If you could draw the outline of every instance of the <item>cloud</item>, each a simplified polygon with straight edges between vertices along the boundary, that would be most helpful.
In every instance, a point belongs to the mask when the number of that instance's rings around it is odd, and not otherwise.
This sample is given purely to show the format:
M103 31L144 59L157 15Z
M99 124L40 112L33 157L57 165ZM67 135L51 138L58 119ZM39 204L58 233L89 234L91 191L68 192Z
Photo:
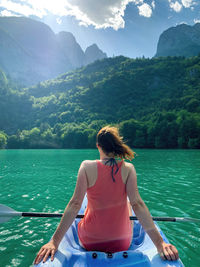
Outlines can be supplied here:
M61 18L57 18L56 21L59 25L62 24L62 19Z
M127 5L131 3L138 6L139 14L142 16L149 17L152 15L152 11L151 7L142 0L88 0L58 0L54 1L44 0L18 0L17 2L13 0L0 0L0 7L4 9L2 16L10 13L8 12L13 12L27 17L33 15L41 18L45 16L50 13L60 17L55 20L59 23L62 16L74 16L78 20L80 25L88 26L91 25L98 29L101 28L106 28L110 27L116 30L125 26L124 15ZM155 4L154 0L152 5L156 5Z
M31 7L25 3L26 4L23 4L24 0L18 1L21 3L17 3L9 0L0 0L0 7L6 9L2 11L13 12L22 15L27 16L34 15L41 18L45 15L46 15L46 11L45 13L44 10L38 10L32 7Z
M131 3L136 5L143 4L144 0L92 0L58 0L54 1L44 0L18 0L17 2L13 0L0 0L0 7L5 9L3 14L7 14L4 12L14 12L27 17L33 15L41 18L45 16L50 13L57 16L61 17L66 16L74 16L78 20L80 25L88 26L93 25L96 29L111 27L116 30L120 28L124 28L125 24L124 17L125 10L128 4ZM142 15L150 14L144 10L140 12Z
M0 12L0 15L3 16L7 17L12 16L20 16L7 10L4 10Z
M181 0L182 4L185 8L190 8L194 3L194 1L192 0Z
M196 5L196 1L192 0L180 0L180 2L176 1L175 2L172 0L168 0L170 7L176 12L180 12L182 9L182 7L186 8L190 8L192 10L194 9L193 5Z
M147 18L151 17L152 13L152 9L151 6L145 3L140 6L138 6L139 11L139 15L146 17L149 17Z
M88 0L68 0L68 2L71 6L72 7L71 11L71 15L72 15L76 17L76 19L80 21L80 25L88 26L89 25L93 25L96 29L102 28L106 28L110 27L116 30L120 28L124 28L125 24L124 17L124 15L127 5L131 3L136 5L141 4L143 4L143 0Z
M153 9L155 9L155 1L151 1L153 2L151 4Z
M0 0L0 8L3 9L0 14L2 16L6 16L15 14L29 17L30 16L36 16L42 18L48 15L52 15L56 16L56 20L58 24L61 23L62 17L67 16L73 16L78 20L80 25L88 26L92 25L97 29L110 27L116 30L125 27L125 22L124 17L126 8L130 4L135 5L137 8L140 16L143 16L147 18L151 17L156 5L156 1L154 0L149 1L145 0L55 0L57 1L49 0ZM170 7L176 12L180 12L183 7L192 9L194 4L195 4L196 0L168 0Z
M182 6L178 1L174 2L171 2L170 0L170 6L174 11L178 13L179 12L181 11L182 7Z
M110 1L104 0L96 0L98 1L92 0L68 0L68 1L71 5L71 15L75 16L78 21L79 19L81 25L87 26L92 25L97 29L102 28L106 28L111 27L116 30L120 28L124 28L125 24L124 18L124 13L127 5L131 2L134 2L131 0L108 0Z
M200 19L194 19L194 23L200 23Z
M177 25L188 24L186 21L182 21L180 22L175 24L177 27Z

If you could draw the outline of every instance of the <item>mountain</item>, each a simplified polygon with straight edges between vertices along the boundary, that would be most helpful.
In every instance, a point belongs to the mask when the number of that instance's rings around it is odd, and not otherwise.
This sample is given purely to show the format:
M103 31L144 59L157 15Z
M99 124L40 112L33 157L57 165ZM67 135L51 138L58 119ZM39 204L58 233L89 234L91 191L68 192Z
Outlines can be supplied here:
M63 32L59 32L56 36L58 42L63 53L69 60L73 68L82 67L80 66L86 65L85 55L82 49L78 43L77 43L75 38L72 33L61 31ZM92 62L96 60L96 59L94 56Z
M184 24L179 25L175 27L172 27L163 32L160 37L158 43L157 47L157 51L155 57L166 56L180 56L189 57L197 55L200 53L200 23L197 23L193 26L191 26Z
M107 57L106 53L102 53L104 52L100 50L96 44L94 44L90 46L85 50L85 63L86 65L90 63L91 63L96 60L105 58Z
M60 74L65 72L87 64L89 56L91 62L102 58L101 50L95 44L96 50L94 54L89 48L89 54L86 55L76 41L74 36L68 32L62 32L55 34L50 27L43 23L29 18L21 17L0 17L0 66L12 79L25 85L31 85L49 79L54 78ZM105 53L103 57L107 57Z
M117 124L125 139L130 146L135 147L164 148L200 148L200 56L192 57L188 59L181 57L165 57L149 59L132 59L121 56L112 58L103 59L76 70L61 75L54 79L39 83L32 87L20 89L11 89L10 80L6 78L5 74L1 73L2 86L0 88L0 130L8 134L8 148L42 148L46 147L71 148L95 147L95 136L99 128L107 124Z

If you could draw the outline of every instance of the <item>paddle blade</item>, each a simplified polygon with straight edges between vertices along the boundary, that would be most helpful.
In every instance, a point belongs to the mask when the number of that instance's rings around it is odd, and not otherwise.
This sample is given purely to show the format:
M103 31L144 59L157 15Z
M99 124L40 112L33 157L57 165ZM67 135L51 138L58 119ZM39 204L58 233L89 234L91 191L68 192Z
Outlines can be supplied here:
M17 212L11 208L4 205L0 204L0 223L3 223L9 221L12 217L17 216L21 216L22 214L21 212Z
M189 222L193 222L200 223L200 219L194 218L189 218L185 217L187 218L183 217L182 218L180 217L176 217L176 221Z

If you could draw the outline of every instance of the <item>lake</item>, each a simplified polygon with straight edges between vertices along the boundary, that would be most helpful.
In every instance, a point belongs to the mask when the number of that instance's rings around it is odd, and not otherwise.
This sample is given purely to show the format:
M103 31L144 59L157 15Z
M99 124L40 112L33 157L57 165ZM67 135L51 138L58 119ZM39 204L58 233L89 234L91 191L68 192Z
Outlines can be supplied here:
M97 150L73 150L0 150L0 203L8 206L18 211L47 212L63 212L72 195L76 182L77 173L81 162L86 159L97 159L99 155ZM164 150L138 149L134 151L138 154L133 161L137 172L139 189L142 197L153 216L193 217L200 219L200 150ZM9 221L0 225L0 267L17 266L31 266L36 255L41 246L48 241L53 234L60 220L59 218L13 218ZM168 238L170 242L177 247L181 258L186 267L195 267L200 266L199 252L200 246L200 224L190 222L159 222L159 225Z

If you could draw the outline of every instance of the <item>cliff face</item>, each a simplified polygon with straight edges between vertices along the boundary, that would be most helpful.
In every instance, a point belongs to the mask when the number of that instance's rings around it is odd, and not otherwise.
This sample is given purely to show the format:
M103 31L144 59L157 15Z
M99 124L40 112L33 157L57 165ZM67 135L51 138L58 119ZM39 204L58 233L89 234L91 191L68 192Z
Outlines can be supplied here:
M200 52L200 23L198 23L193 26L191 26L184 24L179 25L175 27L170 28L162 33L159 39L157 47L157 51L155 57L164 56L183 56L187 57L194 56L198 55Z
M61 32L56 34L45 24L28 18L20 17L0 17L0 67L13 79L25 85L31 85L44 80L53 78L60 74L84 65L88 62L85 54L78 43L76 41L74 36L68 32ZM97 49L96 56L90 55L89 53L90 62L102 58L98 52L99 49L96 45Z

